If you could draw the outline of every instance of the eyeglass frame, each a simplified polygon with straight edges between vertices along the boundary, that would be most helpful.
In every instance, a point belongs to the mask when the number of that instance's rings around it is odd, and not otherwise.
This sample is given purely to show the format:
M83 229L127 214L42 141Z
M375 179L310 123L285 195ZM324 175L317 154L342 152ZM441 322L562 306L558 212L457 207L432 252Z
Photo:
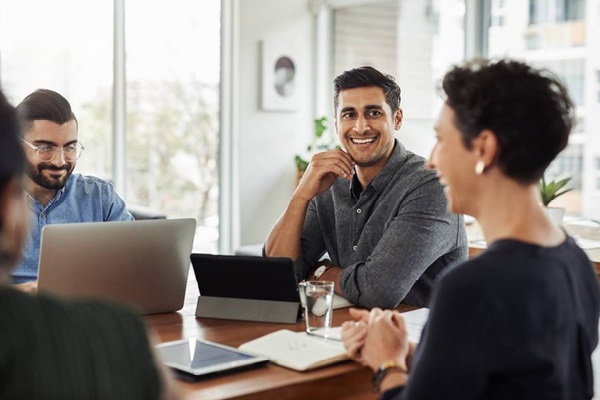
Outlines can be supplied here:
M63 159L67 162L74 162L78 160L85 149L82 143L78 141L70 144L66 146L62 146L45 145L37 146L33 144L22 138L20 139L25 143L32 149L36 151L36 155L39 160L43 162L52 162L55 158L58 153L62 152ZM77 147L76 150L78 149L77 156L75 159L67 159L65 152L65 149L73 145ZM54 149L52 153L52 157L47 160L43 160L40 156L40 149L45 148L43 147Z

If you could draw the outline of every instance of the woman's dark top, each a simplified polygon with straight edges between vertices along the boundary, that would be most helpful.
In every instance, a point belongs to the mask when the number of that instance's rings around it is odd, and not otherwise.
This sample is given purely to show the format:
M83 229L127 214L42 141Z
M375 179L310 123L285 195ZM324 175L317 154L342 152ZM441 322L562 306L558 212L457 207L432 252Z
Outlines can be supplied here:
M430 315L414 357L414 365L407 386L385 392L382 399L499 399L566 400L589 399L593 397L593 375L591 355L598 342L598 325L600 309L599 282L589 259L571 237L557 247L543 247L513 240L500 240L492 244L485 253L452 269L437 282L432 299Z
M144 323L139 316L119 305L100 301L67 301L44 295L32 296L7 287L0 287L0 399L159 399L161 384L158 371L155 365Z

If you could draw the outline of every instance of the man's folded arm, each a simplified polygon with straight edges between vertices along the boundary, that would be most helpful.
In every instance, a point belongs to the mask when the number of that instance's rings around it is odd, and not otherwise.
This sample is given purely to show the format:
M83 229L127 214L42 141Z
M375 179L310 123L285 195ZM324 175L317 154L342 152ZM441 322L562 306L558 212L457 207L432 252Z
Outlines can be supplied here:
M431 193L441 189L436 181L432 181L413 193L410 200L405 203L387 229L371 254L365 261L345 267L340 282L343 296L353 303L365 307L393 308L397 306L407 295L418 280L434 262L460 245L459 216L450 214L446 209L445 200Z
M292 257L292 254L288 255L282 255L275 251L272 244L270 253L268 250L269 240L281 242L283 240L296 240L292 237L287 239L280 233L275 232L276 227L274 227L267 241L263 247L263 256L286 256L294 259L294 267L297 280L300 281L307 278L314 264L325 252L325 247L318 220L315 200L313 199L309 204L306 210L306 214L300 236L300 245L297 257ZM275 233L278 237L271 237Z

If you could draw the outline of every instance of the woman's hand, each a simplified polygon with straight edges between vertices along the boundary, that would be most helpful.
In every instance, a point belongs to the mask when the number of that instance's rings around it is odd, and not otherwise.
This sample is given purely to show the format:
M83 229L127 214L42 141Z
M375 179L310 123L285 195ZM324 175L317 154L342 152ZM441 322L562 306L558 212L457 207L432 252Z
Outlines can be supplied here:
M372 312L375 316L383 312L380 308L375 308L371 311L353 308L352 307L349 311L353 320L344 322L342 325L341 337L349 357L350 358L366 366L367 365L362 358L361 352L365 342L367 331L367 325Z
M395 361L407 371L407 359L414 346L411 346L407 336L407 332L404 320L400 313L389 310L377 313L377 312L369 314L368 328L366 336L363 341L361 353L362 361L375 372L384 361Z

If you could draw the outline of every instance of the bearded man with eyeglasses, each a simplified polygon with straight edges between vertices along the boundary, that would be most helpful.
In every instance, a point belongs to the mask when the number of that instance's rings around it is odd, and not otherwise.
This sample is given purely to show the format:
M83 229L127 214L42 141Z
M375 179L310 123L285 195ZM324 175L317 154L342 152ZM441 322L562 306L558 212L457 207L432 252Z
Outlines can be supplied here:
M96 177L73 174L77 159L81 156L84 147L78 140L78 123L69 103L63 96L56 92L46 89L39 89L29 95L16 107L23 124L23 137L21 138L26 156L26 175L24 187L28 195L31 213L31 229L21 262L13 271L12 278L16 287L28 292L37 292L37 285L38 262L42 227L49 224L133 220L123 201L114 190L110 183Z

